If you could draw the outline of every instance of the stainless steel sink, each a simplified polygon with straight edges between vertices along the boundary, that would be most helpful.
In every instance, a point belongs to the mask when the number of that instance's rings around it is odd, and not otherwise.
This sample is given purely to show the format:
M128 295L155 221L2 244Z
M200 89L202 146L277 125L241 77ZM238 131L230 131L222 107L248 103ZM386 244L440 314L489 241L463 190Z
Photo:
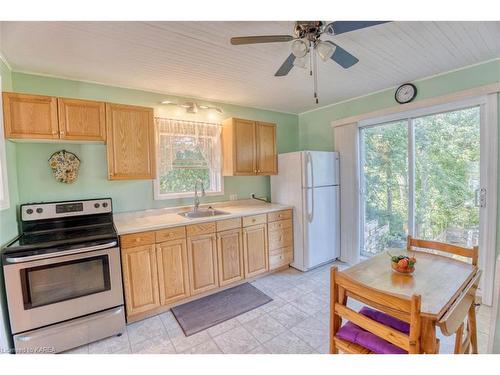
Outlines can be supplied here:
M178 214L184 217L191 219L209 217L229 214L230 213L224 211L213 209L214 208L202 209L201 208L197 210L185 211Z

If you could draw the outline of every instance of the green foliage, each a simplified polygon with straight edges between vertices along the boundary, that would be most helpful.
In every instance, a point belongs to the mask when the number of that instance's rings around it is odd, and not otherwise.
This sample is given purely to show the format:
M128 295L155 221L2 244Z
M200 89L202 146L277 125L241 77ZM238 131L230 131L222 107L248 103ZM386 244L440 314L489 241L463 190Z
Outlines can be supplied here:
M206 191L210 190L210 177L208 169L172 169L165 175L160 177L160 189L161 193L168 193L189 192L193 191L194 187L196 181L201 180L204 185Z
M166 175L160 176L160 189L161 193L171 193L190 192L194 190L195 183L200 180L203 182L204 187L208 192L211 188L210 183L210 171L206 161L198 147L194 149L187 149L176 152L175 158L172 163L173 168L168 171Z
M416 236L429 239L438 238L446 229L455 227L469 229L477 227L479 223L479 212L474 203L474 192L479 185L479 109L477 107L414 119L415 147L415 225ZM378 221L378 226L389 225L389 233L382 234L378 240L377 251L403 242L408 231L408 201L409 197L408 156L408 121L401 121L364 129L362 139L364 148L365 210L365 222L372 220Z

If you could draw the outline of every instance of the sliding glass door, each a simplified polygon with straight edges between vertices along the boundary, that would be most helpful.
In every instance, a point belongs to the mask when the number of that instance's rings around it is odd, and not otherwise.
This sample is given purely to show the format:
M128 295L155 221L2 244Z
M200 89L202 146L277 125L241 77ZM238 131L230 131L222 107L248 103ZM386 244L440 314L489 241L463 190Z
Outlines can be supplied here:
M481 204L480 175L480 133L481 113L480 106L466 108L364 127L360 128L361 192L361 256L369 256L390 248L401 248L405 246L406 235L469 246L478 245L479 227L479 208Z

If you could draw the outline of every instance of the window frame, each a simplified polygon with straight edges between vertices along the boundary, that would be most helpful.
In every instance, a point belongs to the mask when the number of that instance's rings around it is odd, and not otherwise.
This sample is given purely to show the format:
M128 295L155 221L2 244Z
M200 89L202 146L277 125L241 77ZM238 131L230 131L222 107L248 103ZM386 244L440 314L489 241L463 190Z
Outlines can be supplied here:
M2 192L3 198L4 199L0 199L0 211L10 209L10 202L8 180L7 162L6 153L6 142L4 132L3 104L0 99L0 170L1 175L0 188ZM0 76L0 89L2 81Z
M194 194L194 190L187 192L165 193L160 193L160 164L158 161L155 166L157 166L156 177L153 182L154 192L154 200L167 200L185 198L191 198ZM218 142L220 149L219 151L221 156L220 159L220 180L219 189L216 191L206 191L205 196L224 196L224 179L222 173L222 145L221 140ZM156 138L156 151L157 158L160 151L160 137L161 133L157 126L155 130ZM213 126L220 126L217 124L213 124ZM184 121L183 119L178 121ZM206 136L200 136L203 137L208 137Z

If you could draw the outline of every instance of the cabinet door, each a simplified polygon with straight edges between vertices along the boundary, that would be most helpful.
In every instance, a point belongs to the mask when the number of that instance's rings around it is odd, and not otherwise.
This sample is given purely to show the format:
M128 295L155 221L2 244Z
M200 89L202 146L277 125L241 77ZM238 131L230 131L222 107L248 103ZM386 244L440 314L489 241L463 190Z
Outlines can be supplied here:
M257 174L262 175L272 175L277 174L277 160L276 137L276 125L274 124L258 122L256 125L256 143L257 147L256 151L257 169Z
M243 243L244 251L245 277L247 278L255 276L265 272L268 270L268 260L267 237L267 224L254 225L256 226L247 227L243 229Z
M155 245L146 245L129 248L122 248L122 263L126 305L127 311L127 316L131 316L152 310L160 306L158 286L158 276L156 257Z
M161 243L156 246L157 251L158 273L160 297L160 301L162 305L167 305L187 297L190 295L189 286L189 278L186 241L185 239L179 239Z
M104 141L106 136L105 133L105 103L93 101L58 98L59 121L60 135L61 139L78 140Z
M234 119L233 130L233 140L234 144L233 157L234 164L233 165L234 170L233 175L254 175L257 171L256 161L255 128L255 123L252 121L238 119Z
M154 179L155 175L155 165L154 142L153 109L149 108L114 104L106 104L106 128L107 136L108 178L112 180L115 179L123 180L128 179Z
M219 267L219 283L221 287L236 281L242 280L244 277L244 271L242 237L241 229L237 229L233 230L230 230L217 233L218 269Z
M5 136L7 138L49 139L59 139L58 117L57 110L57 98L48 96L31 95L11 93L3 93L3 106L4 114Z
M188 251L188 258L190 281L190 289L191 295L195 295L214 289L218 287L218 272L217 257L216 238L215 234L206 234L193 237L188 237L187 241Z

